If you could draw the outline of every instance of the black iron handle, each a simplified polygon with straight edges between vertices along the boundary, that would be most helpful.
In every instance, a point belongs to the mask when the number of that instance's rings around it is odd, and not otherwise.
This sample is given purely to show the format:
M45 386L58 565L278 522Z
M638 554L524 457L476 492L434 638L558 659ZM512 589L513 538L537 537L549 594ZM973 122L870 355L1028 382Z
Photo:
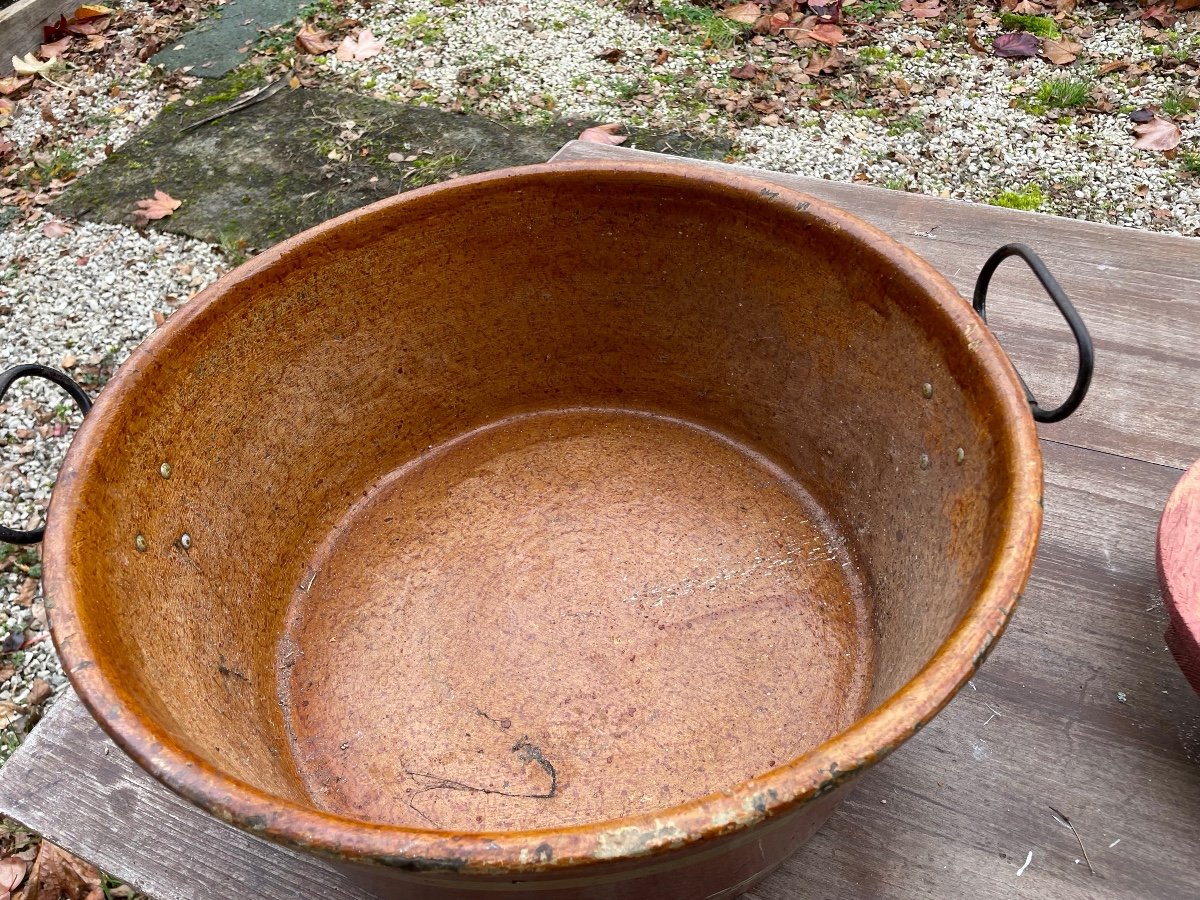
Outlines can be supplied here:
M1034 419L1038 422L1049 423L1061 421L1071 415L1081 404L1089 389L1094 368L1094 350L1090 334L1077 311L1057 281L1034 251L1022 244L1012 243L1000 248L986 261L977 278L973 298L973 308L986 324L986 297L991 278L1000 263L1011 256L1018 256L1029 266L1070 327L1078 347L1078 367L1074 385L1065 402L1051 410L1045 410L1040 407L1023 378L1018 374Z
M10 387L15 381L27 377L38 377L56 384L67 392L84 415L91 409L91 400L81 386L64 373L58 370L38 364L24 364L12 367L0 374L0 400L2 400ZM44 535L44 528L32 530L16 530L0 524L0 541L18 545L34 544L40 542Z

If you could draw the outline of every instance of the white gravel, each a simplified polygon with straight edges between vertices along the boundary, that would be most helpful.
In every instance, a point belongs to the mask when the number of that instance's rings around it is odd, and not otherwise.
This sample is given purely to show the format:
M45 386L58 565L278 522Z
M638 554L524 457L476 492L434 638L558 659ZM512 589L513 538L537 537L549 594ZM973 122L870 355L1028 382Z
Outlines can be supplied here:
M77 223L68 234L53 238L43 232L44 219L32 227L0 230L0 371L18 363L38 362L68 369L78 377L116 366L156 327L155 311L168 315L196 291L212 282L225 266L223 257L207 245L187 238L111 225ZM22 529L40 518L79 416L65 394L42 381L19 381L0 404L0 522ZM0 684L0 700L22 700L34 678L41 677L57 688L64 682L51 642L46 638L8 660L19 663L16 674ZM16 602L26 575L12 568L0 574L0 636L28 626L32 610ZM22 563L37 565L33 555L23 555Z
M443 5L444 0L386 0L366 8L352 4L346 9L388 42L381 56L356 63L326 57L323 68L341 82L386 98L446 106L453 104L523 121L580 117L728 135L748 165L839 180L852 180L983 202L1036 183L1044 197L1040 211L1167 232L1200 235L1200 178L1186 173L1181 159L1134 149L1128 112L1192 85L1185 72L1152 71L1128 85L1122 72L1098 76L1101 63L1126 58L1134 64L1166 56L1200 58L1200 16L1184 17L1157 42L1148 40L1124 11L1099 4L1081 4L1072 19L1090 31L1077 64L1062 68L1041 60L1008 60L971 53L961 28L939 20L917 21L898 12L872 33L871 51L837 74L870 81L883 106L862 110L787 108L775 124L743 128L726 109L724 97L754 98L760 88L728 79L731 66L750 60L767 69L773 61L763 47L724 53L653 23L637 21L617 3L598 0L501 0ZM1107 91L1114 107L1109 113L1032 114L1023 107L1049 77L1079 79ZM1182 152L1200 152L1200 123L1182 121ZM624 52L616 66L596 57L613 47ZM805 60L807 53L792 48L774 61ZM985 46L998 31L984 24L977 33ZM671 52L666 64L654 65L659 47Z
M737 135L748 165L844 181L857 180L941 196L987 202L1002 192L1037 184L1047 198L1039 210L1077 218L1195 235L1200 233L1200 179L1183 174L1180 163L1157 152L1134 150L1129 119L1120 106L1138 107L1161 100L1178 82L1152 75L1134 92L1115 74L1100 78L1096 62L1067 69L1038 60L1014 61L983 57L949 47L914 58L912 39L923 34L898 30L882 35L878 44L888 56L867 68L868 77L891 80L898 76L910 84L909 111L901 122L870 118L871 110L803 113L785 126L748 128ZM1050 78L1077 78L1110 90L1118 106L1113 113L1054 118L1032 115L1015 102L1032 97L1040 84ZM1136 27L1123 24L1106 33L1106 40L1086 45L1105 54L1104 59L1141 58L1149 49ZM1183 122L1183 147L1200 150L1200 122ZM1199 32L1187 38L1200 55Z

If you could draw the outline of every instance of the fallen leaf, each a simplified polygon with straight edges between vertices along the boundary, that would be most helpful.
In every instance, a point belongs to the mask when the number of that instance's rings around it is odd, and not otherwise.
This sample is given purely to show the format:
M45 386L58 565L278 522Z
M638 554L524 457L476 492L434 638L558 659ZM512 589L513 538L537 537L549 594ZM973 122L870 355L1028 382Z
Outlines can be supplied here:
M811 13L821 18L830 22L837 23L841 21L842 5L841 0L829 4L821 3L809 3L809 9Z
M176 200L164 192L156 189L154 197L137 201L138 208L133 212L134 223L139 226L145 226L151 220L157 220L172 215L175 210L180 207L182 201Z
M105 16L91 19L80 22L74 22L68 25L66 30L73 34L83 36L92 36L100 34L108 28L111 23L111 17Z
M40 677L34 679L23 704L29 709L39 708L53 693L53 689L49 683Z
M810 33L812 39L829 46L835 46L845 40L845 35L841 27L835 24L822 22L813 27Z
M38 854L31 870L22 900L93 900L95 896L103 897L99 871L89 864L73 856L50 842L43 840L40 845Z
M0 700L0 729L8 728L22 716L22 713L17 705L9 701Z
M60 55L71 45L72 38L69 34L59 40L52 43L40 45L39 54L44 60L51 60Z
M1165 3L1158 3L1149 7L1142 13L1140 18L1144 21L1154 22L1164 29L1170 28L1178 21L1178 16L1174 15L1168 11Z
M656 66L662 65L668 61L670 57L669 51L663 48L660 48L657 53L655 60L653 64Z
M35 76L50 68L53 64L54 60L39 61L31 50L22 58L14 55L12 58L12 67L17 75L28 76Z
M63 36L69 30L69 23L67 19L64 15L60 15L58 21L52 24L43 25L43 39L42 43L49 43L57 40Z
M9 653L19 650L24 644L24 637L22 632L14 630L7 634L0 643L0 652Z
M378 55L385 46L385 42L375 37L370 29L361 29L356 36L346 36L338 47L336 55L337 59L345 61L359 61L368 59Z
M902 0L901 9L909 13L916 18L931 18L939 16L946 10L940 0Z
M776 12L772 14L761 16L755 23L753 29L756 34L764 34L775 35L780 33L790 22L790 18L786 13Z
M754 80L762 70L753 63L748 62L740 66L733 68L730 72L730 77L741 80Z
M828 74L842 67L845 61L845 56L839 48L833 48L826 56L814 53L804 70L807 74L812 75Z
M596 58L614 64L620 60L624 52L617 48L608 48L597 54Z
M1129 67L1130 63L1129 59L1121 59L1107 62L1101 65L1098 69L1098 75L1103 76Z
M0 97L0 118L11 116L16 107L14 102Z
M41 107L40 115L42 119L49 124L60 124L60 121L54 113L52 108L48 102Z
M762 13L758 3L748 2L736 5L721 12L720 15L735 22L748 25L753 25L759 18Z
M4 664L0 666L0 683L6 683L15 673L15 669L12 665Z
M73 369L77 364L78 360L76 356L72 354L66 354L60 361L60 367L66 370Z
M1152 121L1156 115L1153 110L1147 107L1143 107L1130 113L1128 118L1136 124L1143 124Z
M297 75L294 74L290 76L288 82L289 88L293 90L297 89L301 87L302 83L300 79Z
M8 900L24 878L27 870L27 864L21 859L10 857L0 861L0 900Z
M626 140L628 136L616 134L622 127L620 123L609 123L585 129L577 138L582 141L611 145L619 145Z
M1067 37L1060 40L1047 39L1042 42L1042 52L1046 59L1056 65L1068 65L1075 62L1079 54L1083 49L1082 45L1072 41Z
M1200 9L1200 0L1175 0L1175 9L1180 12L1184 12L1193 10Z
M317 28L309 23L305 23L295 37L295 44L301 50L309 54L318 55L325 54L337 48L337 42L330 40L327 32Z
M72 15L72 19L76 22L80 22L112 14L114 10L102 5L84 5L77 8Z
M992 51L997 56L1008 58L1015 58L1034 57L1038 55L1039 43L1035 35L1025 32L1013 32L999 35L993 40Z
M91 51L102 49L108 43L108 39L101 35L89 35L87 42L87 49Z
M38 584L37 578L25 578L19 590L15 602L23 608L28 608L37 594ZM60 236L70 231L64 225L55 219L43 226L43 232L49 236ZM63 229L61 232L51 233L50 229L51 225Z
M1174 149L1179 145L1182 135L1178 126L1172 120L1156 116L1151 121L1135 126L1134 131L1137 138L1133 146L1137 149L1163 151L1169 151Z
M1041 3L1030 0L1021 0L1011 6L1011 11L1015 12L1022 15L1043 15L1046 11Z

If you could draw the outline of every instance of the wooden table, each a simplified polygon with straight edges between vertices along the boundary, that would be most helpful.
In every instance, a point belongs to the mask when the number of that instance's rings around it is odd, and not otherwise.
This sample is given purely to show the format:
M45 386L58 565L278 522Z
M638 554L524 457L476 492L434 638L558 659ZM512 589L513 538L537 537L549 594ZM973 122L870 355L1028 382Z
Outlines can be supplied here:
M1046 464L1045 523L1036 566L1020 610L979 675L930 726L862 779L859 789L817 836L749 896L761 900L801 898L1183 898L1200 896L1200 699L1189 688L1163 645L1165 620L1155 572L1154 541L1159 512L1182 470L1200 455L1200 242L859 186L761 172L761 177L807 191L868 219L939 267L968 297L979 266L996 246L1019 239L1045 257L1089 324L1097 349L1095 382L1086 404L1065 424L1041 427ZM365 900L323 863L259 841L212 820L157 784L108 742L72 694L62 698L0 773L0 807L9 815L162 900L338 898ZM1066 394L1075 369L1075 350L1065 326L1029 274L1016 262L1006 264L995 278L988 310L994 329L1045 405ZM555 159L640 158L639 152L572 142ZM1074 833L1054 816L1052 807L1069 817L1090 857L1091 872Z

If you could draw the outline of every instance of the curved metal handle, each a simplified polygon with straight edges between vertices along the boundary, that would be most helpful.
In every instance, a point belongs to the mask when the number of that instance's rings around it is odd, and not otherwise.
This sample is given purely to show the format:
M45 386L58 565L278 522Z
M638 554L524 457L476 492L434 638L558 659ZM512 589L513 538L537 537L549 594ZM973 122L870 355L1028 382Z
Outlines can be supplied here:
M49 381L64 389L71 397L85 416L92 406L90 399L82 387L61 371L38 364L24 364L12 367L0 374L0 400L2 400L10 387L17 380L27 377L38 377ZM29 531L13 529L0 524L0 541L18 545L26 545L40 542L44 534L44 527Z
M1048 411L1041 408L1023 378L1018 373L1035 421L1049 423L1061 421L1073 413L1083 401L1089 389L1094 367L1094 350L1090 335L1077 311L1057 281L1034 251L1022 244L1015 243L1006 245L995 251L982 267L976 282L973 298L973 308L986 323L986 296L992 275L1003 260L1016 255L1026 262L1061 313L1071 329L1078 346L1078 366L1075 383L1067 399L1058 407Z

